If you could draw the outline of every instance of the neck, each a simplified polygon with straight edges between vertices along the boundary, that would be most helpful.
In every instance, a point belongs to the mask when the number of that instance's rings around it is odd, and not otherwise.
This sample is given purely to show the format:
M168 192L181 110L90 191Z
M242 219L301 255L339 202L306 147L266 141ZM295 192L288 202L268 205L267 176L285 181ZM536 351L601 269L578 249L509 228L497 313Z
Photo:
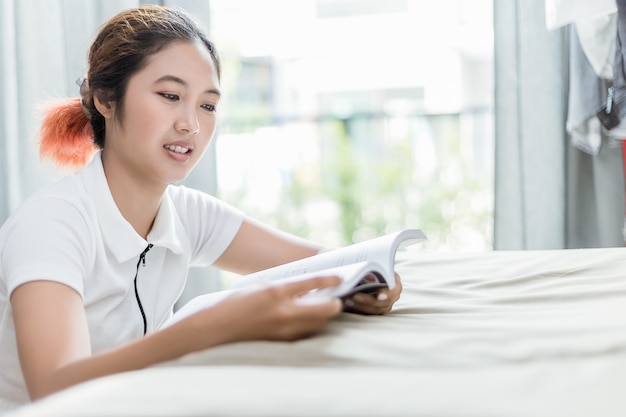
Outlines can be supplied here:
M139 175L134 175L123 167L107 159L103 156L103 164L105 176L114 201L122 215L142 238L146 239L151 229L159 209L161 201L167 185L165 184L158 184L153 181L144 180Z

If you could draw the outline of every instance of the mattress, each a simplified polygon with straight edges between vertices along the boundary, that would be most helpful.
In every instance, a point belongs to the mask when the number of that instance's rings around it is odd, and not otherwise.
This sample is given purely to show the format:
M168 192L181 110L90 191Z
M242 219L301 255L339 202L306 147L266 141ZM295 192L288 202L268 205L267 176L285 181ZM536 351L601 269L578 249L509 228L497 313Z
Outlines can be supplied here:
M396 255L396 269L403 281L403 294L391 313L383 316L366 316L344 313L332 321L322 333L296 342L247 342L227 345L188 355L178 360L150 368L97 379L66 390L12 412L10 416L376 416L527 416L626 416L626 248L484 252L478 253L433 253L413 249Z

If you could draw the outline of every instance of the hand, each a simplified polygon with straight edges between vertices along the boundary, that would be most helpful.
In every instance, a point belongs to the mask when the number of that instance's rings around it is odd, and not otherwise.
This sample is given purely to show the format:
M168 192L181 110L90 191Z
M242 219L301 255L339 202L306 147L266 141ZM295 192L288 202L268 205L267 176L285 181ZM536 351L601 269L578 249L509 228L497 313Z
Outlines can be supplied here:
M235 293L218 304L216 308L220 310L219 315L228 320L228 328L224 330L230 334L229 341L259 340L274 340L289 341L307 337L321 330L331 318L341 313L341 301L336 298L326 298L299 300L301 296L312 290L336 286L342 282L339 277L317 277L295 282L283 283L273 283L260 288L256 288Z
M374 294L358 293L349 298L344 301L345 311L349 312L373 315L380 315L388 313L391 311L394 304L399 298L402 290L402 285L400 277L396 272L395 277L395 287L391 290L387 289L383 289Z

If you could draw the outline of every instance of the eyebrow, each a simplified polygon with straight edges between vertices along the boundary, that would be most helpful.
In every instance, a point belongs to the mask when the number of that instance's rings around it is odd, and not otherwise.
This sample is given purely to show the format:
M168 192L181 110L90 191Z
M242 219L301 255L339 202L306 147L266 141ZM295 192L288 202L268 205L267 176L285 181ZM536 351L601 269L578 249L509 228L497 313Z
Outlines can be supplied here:
M165 75L157 79L155 83L161 83L159 82L169 81L177 83L183 86L184 87L188 87L188 82L176 76L172 75ZM209 89L205 91L205 93L217 95L219 97L221 96L221 92L219 89L213 88L215 89Z

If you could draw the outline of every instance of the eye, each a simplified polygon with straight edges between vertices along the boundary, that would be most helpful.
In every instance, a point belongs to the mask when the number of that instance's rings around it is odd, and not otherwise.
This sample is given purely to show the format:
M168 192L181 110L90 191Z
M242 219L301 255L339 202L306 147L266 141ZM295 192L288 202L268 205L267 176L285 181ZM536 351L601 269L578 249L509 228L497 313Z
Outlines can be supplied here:
M217 111L216 110L216 106L211 104L203 104L205 105L201 105L201 107L208 111L213 112Z
M179 100L179 96L175 94L167 93L157 93L166 99L170 101L175 101Z

